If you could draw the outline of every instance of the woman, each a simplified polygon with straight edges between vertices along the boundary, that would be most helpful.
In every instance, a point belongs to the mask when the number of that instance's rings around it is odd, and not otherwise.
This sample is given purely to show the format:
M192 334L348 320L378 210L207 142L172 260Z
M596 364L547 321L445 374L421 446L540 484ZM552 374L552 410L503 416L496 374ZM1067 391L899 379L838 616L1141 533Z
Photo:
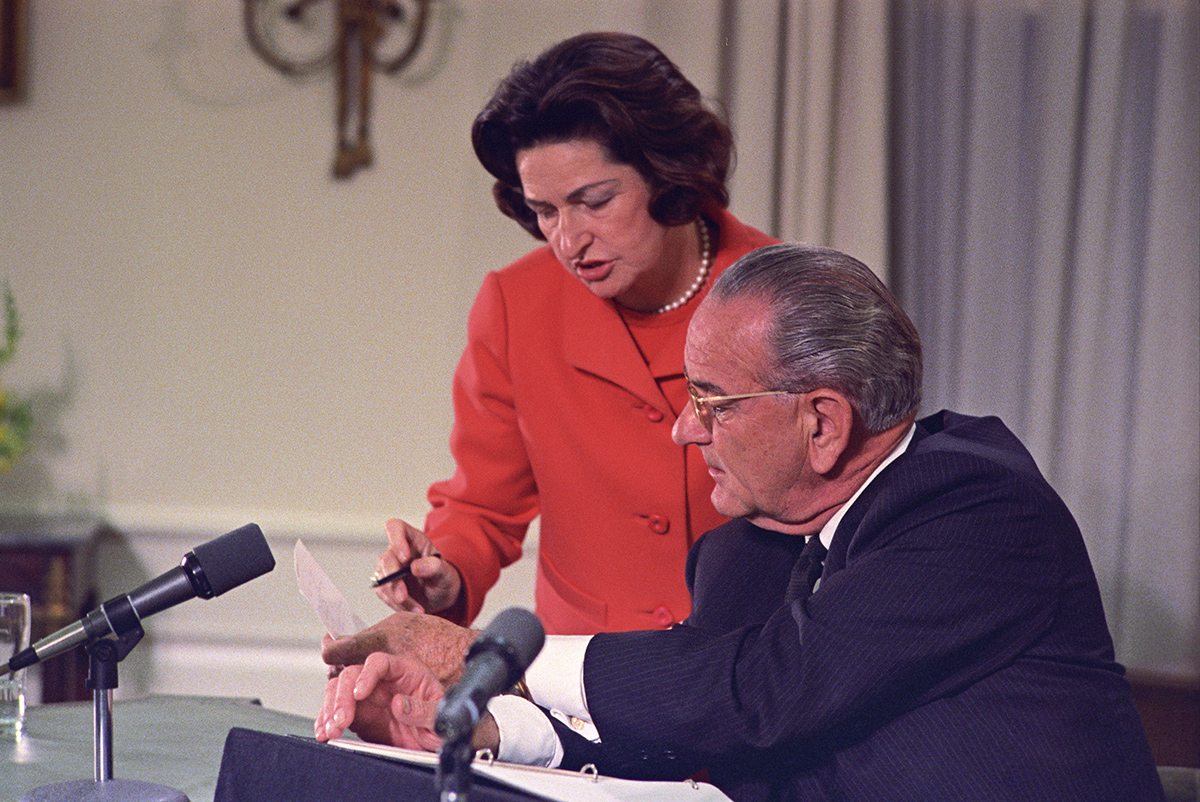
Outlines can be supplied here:
M472 138L477 157L494 177L496 205L546 245L485 278L470 315L466 348L454 379L455 422L450 445L458 467L453 477L432 485L425 533L399 521L388 521L389 549L379 559L380 577L408 564L412 574L377 588L381 599L396 609L424 609L463 624L473 619L502 569L519 558L528 522L541 515L535 608L548 633L569 634L669 627L691 611L683 573L688 549L698 536L725 521L711 506L712 481L697 449L683 450L671 441L671 424L688 399L681 358L687 323L713 278L742 254L774 241L728 214L726 180L732 153L730 132L673 64L646 40L626 34L594 33L570 38L511 71L473 123Z

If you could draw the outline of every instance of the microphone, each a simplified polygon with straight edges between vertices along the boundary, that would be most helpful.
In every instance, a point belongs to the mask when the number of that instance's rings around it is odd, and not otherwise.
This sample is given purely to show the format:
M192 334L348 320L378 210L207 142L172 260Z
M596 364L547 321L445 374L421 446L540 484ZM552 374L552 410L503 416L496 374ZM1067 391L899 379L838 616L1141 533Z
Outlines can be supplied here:
M434 730L448 744L469 738L489 699L511 688L519 679L543 647L545 636L541 623L532 613L524 609L515 607L502 610L472 644L467 653L462 679L441 699L435 720Z
M77 622L63 628L16 654L8 662L8 671L14 672L111 633L119 637L140 626L141 619L194 597L210 599L272 570L275 564L274 558L258 525L252 522L197 547L183 556L181 564L126 595L109 600Z

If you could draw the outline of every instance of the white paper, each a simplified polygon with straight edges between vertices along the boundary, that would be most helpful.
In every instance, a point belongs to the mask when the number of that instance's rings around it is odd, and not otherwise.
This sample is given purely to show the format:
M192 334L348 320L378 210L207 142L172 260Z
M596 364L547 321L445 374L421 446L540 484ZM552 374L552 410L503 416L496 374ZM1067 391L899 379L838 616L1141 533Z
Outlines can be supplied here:
M353 610L344 596L317 562L303 542L297 539L294 550L294 565L300 593L310 604L330 635L337 637L354 634L364 629L365 625Z
M475 759L471 765L472 772L545 799L560 802L730 802L728 797L711 784L691 781L635 781L585 773L535 767ZM347 739L329 740L330 745L383 757L411 764L437 767L437 754Z

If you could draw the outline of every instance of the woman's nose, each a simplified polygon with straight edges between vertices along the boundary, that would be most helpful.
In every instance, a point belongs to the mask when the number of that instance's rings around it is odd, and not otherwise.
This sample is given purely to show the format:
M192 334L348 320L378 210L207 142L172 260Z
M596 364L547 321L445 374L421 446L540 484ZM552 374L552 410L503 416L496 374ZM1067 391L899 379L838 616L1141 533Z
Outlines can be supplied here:
M564 210L559 216L556 234L558 249L561 256L567 259L573 259L581 257L591 240L585 224L580 220L578 215L569 210Z

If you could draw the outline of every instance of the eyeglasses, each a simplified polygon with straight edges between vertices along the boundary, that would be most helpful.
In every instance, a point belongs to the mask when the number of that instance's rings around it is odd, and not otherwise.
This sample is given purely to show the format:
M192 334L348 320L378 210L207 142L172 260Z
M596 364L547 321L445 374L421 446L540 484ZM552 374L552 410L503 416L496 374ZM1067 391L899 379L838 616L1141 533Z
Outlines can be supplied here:
M699 421L710 434L713 430L714 412L713 407L741 400L757 397L791 394L798 394L798 391L778 390L764 391L735 395L713 396L698 396L692 383L689 378L686 383L693 409Z

